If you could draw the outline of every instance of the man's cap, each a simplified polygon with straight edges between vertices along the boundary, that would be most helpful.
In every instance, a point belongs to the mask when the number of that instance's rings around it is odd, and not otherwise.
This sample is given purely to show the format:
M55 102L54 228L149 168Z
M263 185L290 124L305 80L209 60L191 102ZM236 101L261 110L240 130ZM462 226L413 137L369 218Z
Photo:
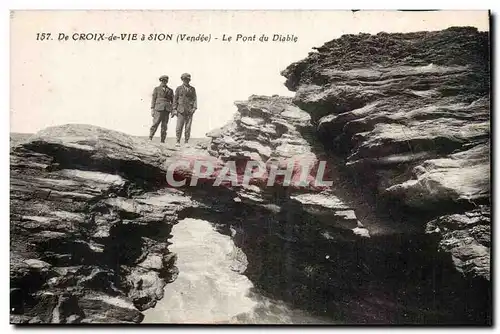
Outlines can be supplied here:
M166 80L170 79L169 78L167 75L164 75L160 76L159 80L161 81Z
M191 76L189 73L183 73L181 76L181 80L186 79L184 78L189 78L190 80Z

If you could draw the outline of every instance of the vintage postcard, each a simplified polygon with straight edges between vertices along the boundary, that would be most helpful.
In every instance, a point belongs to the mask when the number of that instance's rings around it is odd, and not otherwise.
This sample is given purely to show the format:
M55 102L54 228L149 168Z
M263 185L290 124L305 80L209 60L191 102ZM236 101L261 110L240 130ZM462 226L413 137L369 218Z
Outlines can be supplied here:
M15 324L182 324L469 325L492 326L490 158L490 15L489 11L274 11L16 10L10 12L10 323Z

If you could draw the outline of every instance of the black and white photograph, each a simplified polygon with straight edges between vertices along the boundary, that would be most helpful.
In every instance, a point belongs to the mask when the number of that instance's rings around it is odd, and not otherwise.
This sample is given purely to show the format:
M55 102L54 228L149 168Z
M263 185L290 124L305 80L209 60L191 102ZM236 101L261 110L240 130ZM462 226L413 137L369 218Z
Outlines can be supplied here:
M51 324L80 325L107 324L130 325L191 325L456 326L493 326L493 296L491 170L491 11L483 10L31 10L10 10L9 91L10 142L9 149L9 262L10 324L16 327Z

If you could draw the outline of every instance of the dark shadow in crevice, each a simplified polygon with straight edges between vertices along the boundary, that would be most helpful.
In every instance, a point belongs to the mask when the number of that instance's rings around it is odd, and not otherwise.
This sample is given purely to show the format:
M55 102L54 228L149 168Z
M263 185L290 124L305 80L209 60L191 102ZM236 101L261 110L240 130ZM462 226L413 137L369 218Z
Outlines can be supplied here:
M489 284L464 279L455 269L449 256L437 252L435 239L423 234L417 235L397 234L378 236L367 239L354 237L352 231L339 228L328 228L314 216L307 213L296 203L290 203L287 210L272 213L259 206L242 203L228 202L224 210L214 211L210 209L210 201L205 201L208 207L188 208L179 213L179 219L188 217L207 220L213 224L220 233L231 235L236 245L246 254L249 264L244 274L254 283L255 292L275 300L282 300L299 309L306 310L313 315L330 318L334 323L375 324L491 324ZM325 229L329 232L330 238L324 238Z

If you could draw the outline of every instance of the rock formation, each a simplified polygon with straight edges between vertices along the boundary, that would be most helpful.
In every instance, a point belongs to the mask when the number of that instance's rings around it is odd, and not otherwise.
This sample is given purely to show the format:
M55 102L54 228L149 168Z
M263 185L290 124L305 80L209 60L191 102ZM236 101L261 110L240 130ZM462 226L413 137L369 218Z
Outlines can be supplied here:
M271 153L271 148L243 138L258 134L255 128L239 131L240 121L235 122L242 139L231 132L222 132L221 136L215 136L211 149L218 147L226 156L214 151L212 156L197 148L177 151L114 131L86 125L68 125L45 129L12 150L11 157L11 320L16 323L57 322L67 323L110 322L140 322L143 316L140 311L153 306L162 297L165 283L176 278L175 255L167 250L171 225L185 216L208 215L215 219L221 213L239 223L253 214L235 212L239 210L258 210L270 220L293 221L287 215L293 208L289 201L304 206L304 212L313 212L329 223L310 236L309 243L323 235L336 235L339 230L349 234L352 240L368 236L368 231L359 226L353 210L322 187L315 187L311 176L304 179L308 182L300 187L266 186L267 173L256 179L249 185L211 187L216 175L202 178L197 187L171 188L166 181L166 172L170 165L181 160L189 161L191 167L176 169L175 177L191 179L194 162L221 164L230 159L253 158L265 162L271 157L288 159L297 156L300 162L310 161L313 166L319 159L294 126L308 125L308 114L277 97L275 108L268 105L273 99L255 98L254 102L240 104L255 111L270 112L269 117L283 123L284 128L274 134L275 146L288 145L282 156ZM275 235L286 242L302 238L300 229L291 234L289 228L276 226ZM226 140L232 137L235 144L232 151L227 149ZM258 118L247 117L248 122L257 122ZM284 211L282 202L291 207ZM235 227L225 224L224 229ZM290 150L295 144L297 152ZM294 221L299 229L301 222Z
M489 277L490 191L490 167L489 34L465 27L435 32L421 32L405 34L345 35L318 48L305 59L289 66L283 73L288 88L297 92L293 102L310 113L325 146L344 155L346 166L380 197L415 210L416 214L428 214L441 217L429 224L428 232L442 234L441 250L450 251L457 268L467 275Z
M168 250L171 226L183 218L197 218L212 221L219 232L230 235L247 258L245 272L259 293L342 323L469 323L482 324L491 323L489 176L489 86L488 35L469 28L452 28L444 31L404 34L348 35L329 42L283 72L288 88L297 92L295 98L251 96L248 101L236 102L237 111L232 122L209 133L210 145L177 151L118 132L87 125L69 125L47 128L11 150L11 323L57 323L142 322L144 310L154 306L163 296L163 287L176 278L175 255ZM209 161L218 168L234 161L237 182L213 186L221 170L201 176L195 188L190 186L193 165ZM290 185L279 175L276 182L268 186L272 165L285 169L290 163L294 173ZM175 179L187 179L187 185L173 188L166 178L168 167L183 160L190 165L175 170ZM245 167L250 159L265 168L245 186ZM323 181L332 181L331 187L317 181L320 173Z
M90 126L71 125L45 129L25 143L14 148L11 154L11 322L63 322L141 322L143 315L138 311L155 305L156 300L163 298L163 284L175 277L175 255L168 252L167 239L178 208L190 204L184 196L158 187L163 181L161 169L163 155L160 147L148 145L121 133ZM147 196L142 195L148 190Z

